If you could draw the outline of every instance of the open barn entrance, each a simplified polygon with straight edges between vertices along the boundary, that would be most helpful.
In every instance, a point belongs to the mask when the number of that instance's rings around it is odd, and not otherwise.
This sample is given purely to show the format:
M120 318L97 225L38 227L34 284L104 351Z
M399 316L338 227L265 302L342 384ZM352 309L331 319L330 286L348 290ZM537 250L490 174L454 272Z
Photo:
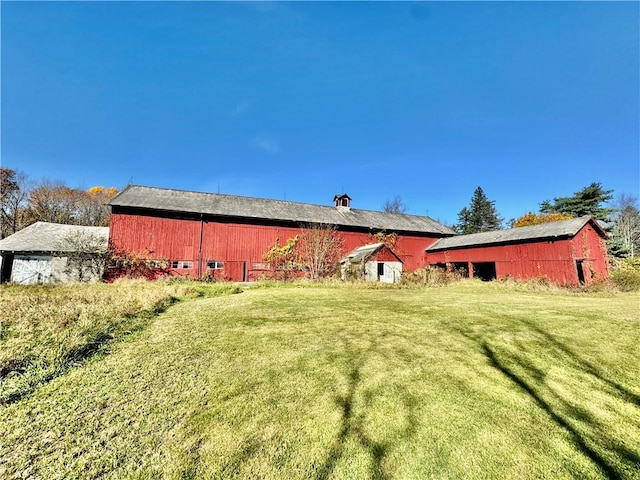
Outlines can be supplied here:
M4 283L10 281L12 270L14 258L14 254L4 254L2 257L2 262L0 270L0 283Z
M496 279L496 269L495 262L480 262L476 263L473 263L473 275L475 278L479 278L483 281L490 281Z
M576 265L578 277L579 282L581 285L585 283L585 279L583 267L583 260L576 260Z
M463 277L468 277L469 273L468 268L468 263L466 262L452 262L451 265L453 271L457 273Z

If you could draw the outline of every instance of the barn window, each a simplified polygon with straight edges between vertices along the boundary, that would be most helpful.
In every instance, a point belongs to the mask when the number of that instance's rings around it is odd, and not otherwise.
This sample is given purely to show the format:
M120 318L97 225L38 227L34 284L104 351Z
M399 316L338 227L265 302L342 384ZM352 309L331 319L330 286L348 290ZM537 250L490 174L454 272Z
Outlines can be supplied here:
M334 200L336 207L344 207L349 208L351 199L347 194L342 194L340 195L336 195L334 196Z
M253 262L251 268L254 270L270 270L270 264L265 262Z
M174 269L189 269L193 268L193 262L191 261L185 261L176 260L172 261L171 266Z
M207 268L217 270L224 269L224 262L220 261L213 260L209 260L208 262L207 260Z
M377 270L378 276L384 276L384 263L380 262L377 266Z

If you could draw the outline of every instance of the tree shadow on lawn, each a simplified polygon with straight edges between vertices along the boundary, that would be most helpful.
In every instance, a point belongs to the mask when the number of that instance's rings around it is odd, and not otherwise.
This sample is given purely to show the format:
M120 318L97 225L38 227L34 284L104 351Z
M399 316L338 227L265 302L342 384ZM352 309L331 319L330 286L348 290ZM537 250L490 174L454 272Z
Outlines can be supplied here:
M344 455L345 444L350 438L356 441L358 445L364 449L371 458L370 479L385 480L389 477L383 464L386 456L396 443L390 439L377 440L367 433L367 410L371 408L375 396L381 394L374 389L363 389L364 380L362 371L371 355L383 353L377 350L377 343L374 339L366 350L360 352L350 359L350 366L346 393L337 397L335 401L341 412L341 420L339 432L315 478L321 480L329 478ZM406 425L402 430L389 432L401 440L411 437L415 433L417 420L414 411L412 399L406 390L401 396L404 407L403 414L406 420ZM356 396L360 390L363 401L358 402ZM356 348L350 345L346 350L350 351Z
M606 479L632 478L640 469L640 453L625 446L624 438L619 438L620 432L612 429L611 417L629 429L623 433L632 440L638 432L638 425L629 421L628 410L637 408L637 395L610 379L551 334L528 322L521 323L530 330L525 332L529 339L533 338L536 342L517 340L511 343L498 338L485 338L482 334L456 329L460 334L474 343L492 366L530 398L560 427L568 433L576 448L596 465ZM550 367L562 369L562 377L549 378ZM595 396L599 397L596 403L592 402ZM597 409L604 408L604 413Z
M640 396L617 382L607 377L601 370L591 363L581 357L565 344L558 340L557 338L528 321L521 321L526 325L544 338L564 354L566 358L578 368L595 377L607 385L613 390L637 406L640 406Z
M0 406L15 403L30 395L39 387L43 386L67 372L72 368L81 365L95 356L108 353L107 345L114 340L108 333L100 332L85 343L70 349L52 360L44 359L39 359L35 357L25 358L20 363L16 362L16 366L12 366L12 370L7 374L0 377Z

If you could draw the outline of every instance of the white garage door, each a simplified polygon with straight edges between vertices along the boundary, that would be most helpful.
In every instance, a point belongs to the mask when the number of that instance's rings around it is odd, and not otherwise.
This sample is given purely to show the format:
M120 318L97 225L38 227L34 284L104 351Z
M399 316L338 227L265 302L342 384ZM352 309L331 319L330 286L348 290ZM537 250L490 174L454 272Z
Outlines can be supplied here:
M51 256L15 256L11 276L11 281L20 284L49 283L51 275Z

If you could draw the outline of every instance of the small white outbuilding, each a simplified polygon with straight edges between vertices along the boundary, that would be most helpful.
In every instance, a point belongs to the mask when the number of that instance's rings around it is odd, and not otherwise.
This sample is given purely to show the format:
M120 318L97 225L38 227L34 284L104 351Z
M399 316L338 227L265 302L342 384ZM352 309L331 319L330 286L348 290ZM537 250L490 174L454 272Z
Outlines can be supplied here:
M108 244L109 228L60 224L44 222L37 222L14 234L0 240L0 281L22 284L51 283L63 283L73 281L94 281L101 278Z
M365 245L357 248L341 260L341 278L345 280L350 278L355 279L361 279L371 282L394 283L400 282L402 273L402 260L388 246L382 243L378 243Z

